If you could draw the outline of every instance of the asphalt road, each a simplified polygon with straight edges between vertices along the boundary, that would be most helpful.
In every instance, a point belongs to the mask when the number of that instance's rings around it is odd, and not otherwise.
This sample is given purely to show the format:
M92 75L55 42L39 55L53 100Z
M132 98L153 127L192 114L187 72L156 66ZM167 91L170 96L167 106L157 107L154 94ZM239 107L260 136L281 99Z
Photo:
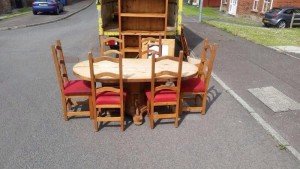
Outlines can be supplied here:
M154 131L150 129L148 121L141 126L135 126L129 121L125 132L120 132L119 126L104 127L100 132L94 133L92 122L87 118L75 119L65 122L62 116L60 102L60 95L50 54L50 46L57 38L62 40L64 51L67 56L77 56L82 60L87 59L87 53L91 48L96 54L98 49L97 24L97 12L94 5L87 9L65 20L45 25L29 28L0 32L0 132L0 168L6 169L17 168L135 168L250 168L299 168L300 163L289 152L279 149L278 144L249 114L249 113L220 86L213 79L210 87L208 115L190 114L183 117L179 128L174 128L173 124L166 123L157 125ZM230 75L236 68L246 66L230 63L230 59L235 60L234 55L228 56L226 51L223 56L218 55L216 63L216 73L235 89L240 89L248 84L247 79L235 80L241 78L236 74ZM290 79L285 86L290 86L287 90L298 84L297 78L287 72L283 78ZM242 61L248 60L246 53L243 57L238 58ZM265 50L263 47L253 48L252 51ZM71 76L72 62L68 68ZM294 93L290 97L299 94L294 88ZM267 79L262 81L272 82L273 79ZM220 52L230 50L224 47ZM280 64L284 64L286 60L280 60ZM250 72L257 69L253 69L246 71ZM256 84L252 80L250 84ZM258 76L257 81L262 77Z
M187 22L185 24L187 27L187 36L193 37L189 39L190 45L194 52L194 53L199 54L202 39L207 38L211 41L219 45L217 58L214 71L225 83L248 103L252 107L267 121L278 131L294 146L300 151L300 112L299 110L279 112L275 113L256 98L247 90L250 89L272 86L299 103L300 103L300 59L283 54L269 48L259 45L253 43L241 38L233 36L216 28L203 24L199 24L190 19L185 18Z

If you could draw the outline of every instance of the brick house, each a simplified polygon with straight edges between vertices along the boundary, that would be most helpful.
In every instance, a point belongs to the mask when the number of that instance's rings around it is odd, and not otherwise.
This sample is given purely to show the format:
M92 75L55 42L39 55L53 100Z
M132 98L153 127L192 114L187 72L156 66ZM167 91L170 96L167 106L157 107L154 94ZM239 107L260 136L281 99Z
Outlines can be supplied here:
M219 7L220 5L220 0L203 0L203 7ZM197 5L198 7L200 0L190 0L190 3L194 5Z
M300 0L219 0L222 2L220 6L220 10L223 10L232 15L254 15L259 16L263 14L267 11L273 8L278 7L291 6L300 7Z

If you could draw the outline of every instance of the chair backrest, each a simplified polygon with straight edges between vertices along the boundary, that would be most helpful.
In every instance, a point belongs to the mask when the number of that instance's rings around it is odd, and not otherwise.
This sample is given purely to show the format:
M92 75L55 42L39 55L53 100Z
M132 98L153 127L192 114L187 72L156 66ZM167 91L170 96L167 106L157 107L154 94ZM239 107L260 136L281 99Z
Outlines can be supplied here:
M156 39L153 37L142 38L141 34L140 36L139 34L139 58L147 58L150 53L151 56L155 55L154 56L158 55L160 58L162 55L162 36L160 36L160 34L158 39ZM158 51L150 49L151 45L158 46ZM143 46L147 46L146 50L143 50Z
M158 58L152 57L152 61L151 80L151 98L154 98L154 94L159 91L164 90L168 90L175 91L179 102L180 93L181 81L182 67L183 51L180 51L179 53L179 57L169 56L163 56ZM156 63L163 60L170 60L178 62L178 68L176 72L171 71L167 70L163 70L158 72L156 70ZM160 85L156 86L156 83L161 81L162 79L167 80L167 79L171 79L174 81L176 81L176 86L166 85L168 84L162 85ZM153 101L155 99L151 99L153 103Z
M69 81L67 73L67 69L66 68L64 56L61 43L60 40L57 40L55 44L56 45L52 45L51 48L52 55L55 66L57 77L61 91L62 92L63 92L64 86L65 83Z
M124 55L124 43L123 39L125 38L121 39L113 37L104 38L103 36L99 36L100 44L101 44L100 49L100 56L112 56L110 55L114 54L118 56L122 55L123 57ZM106 43L107 44L109 45L110 42L113 42L118 43L119 47L119 50L113 49L105 50Z
M204 80L206 88L209 86L209 82L210 80L213 67L213 65L216 55L217 45L215 44L207 44L207 45L203 51L201 53L201 61L199 65L199 72L198 77ZM207 57L208 51L210 55L209 58Z
M212 54L210 51L211 51L210 48L210 44L207 38L205 38L203 44L202 49L200 53L200 63L196 64L198 67L198 77L200 77L203 73L203 68L204 64L207 60L207 55Z
M93 56L91 52L90 51L88 56L89 60L90 72L91 81L92 93L93 99L95 99L97 93L110 92L118 93L120 96L120 104L124 105L123 104L123 79L122 60L122 55L119 56L119 58L114 58L107 56L102 56L95 58ZM107 61L112 62L118 64L119 70L118 68L118 72L109 72L109 70L106 72L102 72L95 74L94 71L94 63L103 62L103 61ZM116 79L119 81L119 88L117 85L111 86L107 86L109 87L104 86L97 88L96 87L96 81L97 81L101 82L101 78L104 78L102 77Z
M181 25L181 34L180 36L181 46L184 53L185 58L186 57L190 56L190 49L189 49L187 41L185 36L184 29L185 29L183 25Z

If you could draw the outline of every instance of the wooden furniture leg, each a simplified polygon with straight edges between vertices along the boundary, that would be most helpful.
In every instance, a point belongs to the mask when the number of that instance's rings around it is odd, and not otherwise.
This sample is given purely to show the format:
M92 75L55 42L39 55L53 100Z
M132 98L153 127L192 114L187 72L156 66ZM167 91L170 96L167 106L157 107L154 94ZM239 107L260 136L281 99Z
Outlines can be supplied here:
M143 120L143 114L147 112L146 101L144 94L145 83L125 83L126 93L127 91L126 102L126 113L132 116L133 117L133 121L135 125L141 125Z

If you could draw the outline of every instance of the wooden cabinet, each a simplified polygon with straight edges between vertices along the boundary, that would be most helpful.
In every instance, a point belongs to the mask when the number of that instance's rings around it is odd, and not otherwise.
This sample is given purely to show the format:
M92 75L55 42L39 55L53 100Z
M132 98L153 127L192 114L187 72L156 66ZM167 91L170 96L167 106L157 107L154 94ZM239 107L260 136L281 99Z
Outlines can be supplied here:
M180 35L181 16L182 10L182 0L99 0L97 7L98 11L99 35L116 36L123 37L120 35L124 35L125 49L126 56L133 57L137 56L138 50L138 35L141 34L146 37L149 36L154 36L161 35L165 36L170 35Z
M139 49L138 48L138 35L151 36L158 36L156 35L166 36L167 26L168 4L168 0L118 0L119 24L119 34L123 35L125 47L124 51L126 57L135 57L138 53Z

